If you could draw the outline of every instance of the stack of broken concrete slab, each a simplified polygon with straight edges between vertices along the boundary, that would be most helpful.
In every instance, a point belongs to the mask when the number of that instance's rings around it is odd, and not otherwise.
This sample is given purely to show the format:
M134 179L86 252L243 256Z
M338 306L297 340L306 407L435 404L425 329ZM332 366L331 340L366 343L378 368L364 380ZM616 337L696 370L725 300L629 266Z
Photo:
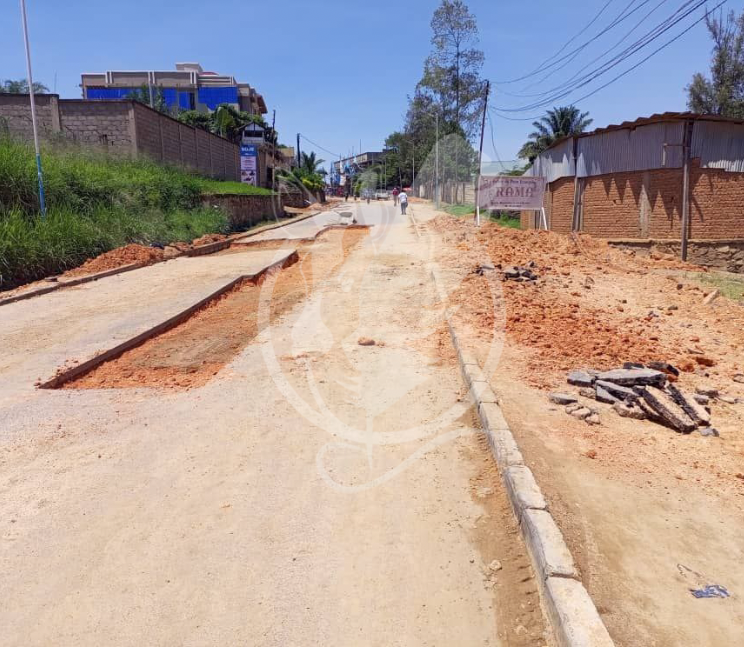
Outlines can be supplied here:
M671 381L678 373L677 368L665 363L658 362L651 365L628 363L621 368L602 372L591 370L576 370L568 373L568 383L578 387L581 396L611 405L620 416L642 420L646 419L686 434L697 430L704 436L718 436L718 431L711 427L711 416L708 407L710 396L702 393L690 394L676 387ZM562 394L551 394L551 400L555 403L565 405L567 413L591 423L598 424L598 412L590 407L583 407L574 396Z

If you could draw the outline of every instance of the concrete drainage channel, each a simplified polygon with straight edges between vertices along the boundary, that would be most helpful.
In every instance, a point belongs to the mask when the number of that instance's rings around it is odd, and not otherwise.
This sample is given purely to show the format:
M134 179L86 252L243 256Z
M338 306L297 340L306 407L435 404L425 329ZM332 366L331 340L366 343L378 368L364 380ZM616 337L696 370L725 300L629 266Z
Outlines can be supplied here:
M158 336L178 326L203 309L242 284L249 283L255 285L259 283L261 279L272 272L292 265L298 261L299 257L296 250L292 250L282 257L256 274L239 276L181 312L132 338L114 347L103 352L80 364L60 372L50 379L38 385L42 389L58 389L73 381L78 379L89 373L104 363L118 358L128 351L133 349Z
M572 556L530 468L525 465L521 452L498 403L498 399L474 356L461 344L453 323L452 312L447 307L445 315L451 339L457 353L461 371L498 468L539 582L540 595L556 640L561 647L615 647L612 640L589 594L581 581ZM432 269L431 275L441 299L446 302L447 294L442 281L436 270ZM417 236L420 237L419 227L414 215L409 213Z
M300 245L294 249L277 251L278 260L256 274L237 277L183 311L126 341L115 346L76 366L61 368L54 377L38 385L42 389L74 388L78 389L155 387L160 388L193 388L203 386L236 356L260 331L267 322L291 309L339 267L347 255L367 234L367 227L334 227L322 240ZM267 246L273 247L277 241L264 241ZM268 310L260 311L262 302L268 305ZM284 247L288 241L279 241ZM264 286L271 291L264 293Z

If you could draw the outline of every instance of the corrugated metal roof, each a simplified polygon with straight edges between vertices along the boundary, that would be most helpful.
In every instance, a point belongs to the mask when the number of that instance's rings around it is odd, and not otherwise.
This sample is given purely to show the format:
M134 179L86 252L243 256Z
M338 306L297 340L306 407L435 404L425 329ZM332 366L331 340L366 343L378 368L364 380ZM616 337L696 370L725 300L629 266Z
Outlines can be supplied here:
M702 114L690 112L667 112L654 114L648 117L641 117L633 121L627 121L620 124L613 124L587 132L575 135L578 138L583 138L607 132L625 129L634 129L640 126L667 121L685 121L689 120L698 121L711 121L728 123L733 124L744 124L744 119L734 119L717 115ZM556 141L548 150L561 144L572 137L568 136Z

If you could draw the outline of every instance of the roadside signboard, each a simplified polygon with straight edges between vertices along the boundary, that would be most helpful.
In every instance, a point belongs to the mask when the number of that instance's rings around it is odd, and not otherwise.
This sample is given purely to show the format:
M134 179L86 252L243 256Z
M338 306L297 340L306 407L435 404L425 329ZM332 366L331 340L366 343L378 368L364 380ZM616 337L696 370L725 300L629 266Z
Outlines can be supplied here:
M480 176L479 200L480 208L512 210L533 210L538 211L542 210L545 184L545 179L541 177L523 176Z
M257 186L258 182L258 149L257 145L244 145L240 147L241 182Z

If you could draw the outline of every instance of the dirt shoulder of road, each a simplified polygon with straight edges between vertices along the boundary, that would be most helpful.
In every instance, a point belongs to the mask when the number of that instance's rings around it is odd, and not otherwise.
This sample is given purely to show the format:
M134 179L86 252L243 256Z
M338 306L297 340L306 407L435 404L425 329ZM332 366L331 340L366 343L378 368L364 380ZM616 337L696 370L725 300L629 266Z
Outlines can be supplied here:
M703 270L668 258L648 259L611 248L601 240L543 232L510 230L489 223L477 231L469 221L430 213L425 229L439 244L438 263L460 281L450 298L460 327L468 331L469 342L483 362L495 334L504 338L500 362L490 377L511 426L581 569L583 579L619 647L738 644L744 624L744 542L744 404L712 401L712 423L720 432L720 438L678 434L654 423L620 418L609 405L584 401L600 411L601 424L594 427L574 418L548 400L549 391L577 392L566 384L566 371L578 368L610 369L628 362L668 361L682 369L677 384L690 392L701 387L716 388L733 399L744 398L744 386L733 379L744 370L744 307L723 297L704 303L710 288L696 279ZM483 266L529 265L540 278L535 282L498 281L495 293ZM725 586L732 596L726 599L697 599L690 591L714 584Z

